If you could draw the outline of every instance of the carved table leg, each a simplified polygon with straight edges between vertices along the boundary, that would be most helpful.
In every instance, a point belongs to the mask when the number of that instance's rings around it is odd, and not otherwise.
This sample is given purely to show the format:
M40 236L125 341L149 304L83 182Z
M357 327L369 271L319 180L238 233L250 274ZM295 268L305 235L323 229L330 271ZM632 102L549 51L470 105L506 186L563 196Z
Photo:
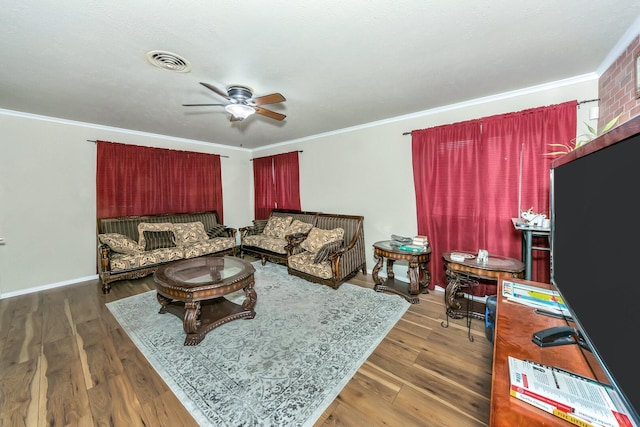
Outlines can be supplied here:
M447 311L448 315L454 318L459 318L452 316L454 310L458 310L461 308L461 304L456 300L461 284L459 278L457 274L448 270L445 273L448 280L447 285L445 289L445 307Z
M197 333L197 330L200 325L200 321L198 320L200 313L200 301L194 302L185 302L184 307L184 313L183 326L185 333L190 334Z
M158 293L155 295L157 296L157 300L161 305L161 307L159 311L160 314L165 313L166 313L166 306L168 306L171 301L171 299L164 296Z
M387 278L392 279L393 279L395 275L393 269L393 268L395 261L395 260L390 258L388 259L387 260L387 264L386 268L387 272Z
M384 261L384 257L374 253L374 258L378 260L372 271L372 278L375 284L378 285L382 284L383 280L380 279L378 274L380 269L382 268Z
M245 299L242 304L243 309L252 311L257 301L257 295L254 289L254 282L252 282L243 289L245 295Z
M431 281L431 277L430 272L427 267L427 263L426 262L424 263L420 263L419 266L420 279L419 277L420 288L422 293L429 293L428 286L429 286Z
M449 318L458 318L454 316L454 311L453 307L455 306L455 310L460 308L460 303L454 300L456 296L460 287L460 282L456 274L447 269L445 273L447 280L447 285L445 289L445 311L446 321L441 322L441 326L445 328L449 326Z
M418 262L409 262L408 274L410 283L409 284L409 294L413 295L421 293L420 292L419 279Z

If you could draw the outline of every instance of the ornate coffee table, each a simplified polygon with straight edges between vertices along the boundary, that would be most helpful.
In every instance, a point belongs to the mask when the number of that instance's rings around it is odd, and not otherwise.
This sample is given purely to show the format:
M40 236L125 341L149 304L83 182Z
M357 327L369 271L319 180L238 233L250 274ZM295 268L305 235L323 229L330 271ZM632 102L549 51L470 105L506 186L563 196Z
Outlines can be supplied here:
M154 275L157 291L157 299L162 306L159 313L171 313L183 320L183 327L186 334L184 345L198 345L209 331L225 323L242 318L251 319L255 317L254 307L258 298L254 289L254 267L246 261L230 256L207 256L178 261L161 266ZM245 299L241 305L229 301L223 296L241 289L244 289Z

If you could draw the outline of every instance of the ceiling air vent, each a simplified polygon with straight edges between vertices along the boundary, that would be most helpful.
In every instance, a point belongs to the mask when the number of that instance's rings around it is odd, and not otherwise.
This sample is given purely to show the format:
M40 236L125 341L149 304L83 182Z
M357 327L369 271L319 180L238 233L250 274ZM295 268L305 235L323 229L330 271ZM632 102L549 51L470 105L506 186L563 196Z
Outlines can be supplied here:
M169 71L185 73L191 71L191 64L185 59L176 54L165 51L149 51L146 55L148 61L155 66Z

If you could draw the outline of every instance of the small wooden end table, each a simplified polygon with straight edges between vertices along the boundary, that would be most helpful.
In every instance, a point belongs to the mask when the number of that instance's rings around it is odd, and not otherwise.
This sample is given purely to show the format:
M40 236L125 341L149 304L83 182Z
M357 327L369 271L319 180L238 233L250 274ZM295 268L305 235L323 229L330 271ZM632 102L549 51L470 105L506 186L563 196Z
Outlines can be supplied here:
M249 263L241 259L229 256L207 256L178 261L161 266L154 275L157 291L157 299L161 306L159 313L171 313L183 320L183 328L186 334L184 345L198 345L209 331L225 323L242 318L254 319L255 315L254 307L258 298L254 288L254 267ZM241 305L229 301L223 296L241 289L244 289L245 299Z
M478 263L475 255L466 253L462 251L443 252L443 258L446 277L448 282L445 291L446 322L442 322L442 327L448 327L450 318L458 319L467 317L468 336L469 340L474 341L470 331L472 318L485 319L485 312L474 311L473 297L466 298L466 309L462 309L459 299L464 297L464 293L471 295L472 289L482 281L497 285L500 278L523 278L525 266L522 262L516 259L493 255L490 255L486 263ZM455 260L450 257L454 253L461 255L466 255L463 261Z
M390 292L401 296L411 303L419 304L419 293L429 293L428 288L431 278L427 265L430 259L431 251L430 245L422 252L412 252L401 250L396 246L391 245L391 240L374 242L374 258L378 260L372 272L372 277L375 283L374 290L378 292ZM394 263L399 260L408 262L408 269L409 283L395 280L393 268ZM387 265L387 276L386 280L379 278L378 273L382 267L386 258Z

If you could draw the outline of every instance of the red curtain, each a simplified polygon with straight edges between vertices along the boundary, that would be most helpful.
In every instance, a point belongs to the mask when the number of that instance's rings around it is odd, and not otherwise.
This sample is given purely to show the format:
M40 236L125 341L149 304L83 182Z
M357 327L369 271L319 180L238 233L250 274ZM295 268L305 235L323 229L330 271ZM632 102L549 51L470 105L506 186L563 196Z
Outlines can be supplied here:
M221 168L219 155L146 147L102 141L97 141L97 174L96 179L97 213L99 218L121 216L170 213L194 212L216 210L222 223L223 214Z
M298 151L273 156L274 174L274 178L276 193L276 199L277 207L283 209L301 210L300 200L299 177L299 166Z
M446 286L442 253L453 250L474 253L484 248L491 254L521 259L522 234L513 228L511 218L519 215L519 197L523 210L533 207L536 212L545 212L549 217L549 169L551 158L545 155L549 150L549 144L570 140L575 137L576 123L576 101L560 104L412 132L412 149L418 223L418 233L428 235L433 250L430 265L433 279L432 285ZM548 252L535 251L531 279L548 283L550 279ZM475 290L480 295L495 294L495 288L482 286Z
M254 181L254 213L255 219L267 219L274 208L291 209L300 210L299 167L298 151L253 159Z
M254 185L254 219L264 219L268 218L272 209L276 207L275 190L275 186L273 182L273 162L271 157L265 157L261 158L253 158Z

